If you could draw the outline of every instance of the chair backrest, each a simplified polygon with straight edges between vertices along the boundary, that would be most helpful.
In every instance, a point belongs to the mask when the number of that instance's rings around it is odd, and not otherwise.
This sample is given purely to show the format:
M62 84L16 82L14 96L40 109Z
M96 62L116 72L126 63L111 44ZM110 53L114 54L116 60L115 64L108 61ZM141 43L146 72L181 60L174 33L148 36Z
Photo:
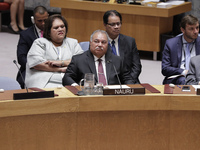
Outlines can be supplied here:
M1 75L0 80L0 89L8 90L12 90L21 89L21 88L18 82L15 80L11 78L7 77L2 77Z
M5 11L10 9L10 4L5 2L0 2L0 11Z
M85 51L89 50L89 41L84 41L86 42L81 42L79 43L80 45L84 52Z

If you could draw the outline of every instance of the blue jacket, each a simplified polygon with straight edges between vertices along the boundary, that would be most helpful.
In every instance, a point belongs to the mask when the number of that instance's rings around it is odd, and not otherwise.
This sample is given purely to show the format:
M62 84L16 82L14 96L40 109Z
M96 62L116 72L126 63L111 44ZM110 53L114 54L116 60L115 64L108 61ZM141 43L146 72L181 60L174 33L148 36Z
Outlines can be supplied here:
M167 40L162 54L162 73L165 77L163 81L163 84L167 84L171 83L171 79L166 79L169 77L173 75L180 75L183 71L184 70L180 68L181 64L182 54L182 47L183 45L182 40L182 36L178 36ZM200 53L200 37L198 36L195 43L196 55L199 55Z

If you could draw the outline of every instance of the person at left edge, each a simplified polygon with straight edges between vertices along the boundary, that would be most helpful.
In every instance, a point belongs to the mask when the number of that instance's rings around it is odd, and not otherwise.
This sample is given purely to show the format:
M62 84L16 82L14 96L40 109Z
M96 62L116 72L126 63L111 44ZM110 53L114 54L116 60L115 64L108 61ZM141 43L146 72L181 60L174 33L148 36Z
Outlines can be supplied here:
M35 40L29 51L27 56L26 73L25 83L28 88L34 87L41 88L48 88L62 86L62 79L69 63L70 62L73 55L75 55L83 53L83 51L80 46L77 40L72 38L66 37L68 30L68 26L67 22L64 17L58 14L49 17L45 22L44 33L43 38L39 38Z
M32 45L35 39L40 38L41 36L41 31L43 31L44 27L45 21L48 17L49 16L48 12L46 8L42 6L38 6L34 8L33 12L33 16L32 20L34 24L26 30L20 32L20 36L17 47L17 58L18 62L20 65L20 70L24 79L25 79L26 65L27 60L27 56L28 52ZM18 73L16 79L19 83L22 89L24 88L24 82L19 72Z
M20 33L18 32L25 30L26 28L24 26L24 8L25 0L0 0L0 2L5 2L10 4L10 19L11 21L9 25L8 24L8 28L13 32L11 33L18 34Z
M87 73L91 73L95 74L95 84L99 82L99 76L103 74L106 80L106 84L109 85L119 85L119 83L117 75L118 74L121 83L124 84L133 84L132 78L131 77L128 71L124 70L123 63L120 57L115 55L111 53L110 47L108 45L108 36L106 32L102 30L98 30L94 31L90 38L90 46L89 50L84 52L83 54L77 55L72 57L72 60L67 69L64 77L63 78L63 85L70 85L75 86L79 84L81 79L83 79L85 74ZM99 62L98 59L102 59L103 73L99 72L98 69Z

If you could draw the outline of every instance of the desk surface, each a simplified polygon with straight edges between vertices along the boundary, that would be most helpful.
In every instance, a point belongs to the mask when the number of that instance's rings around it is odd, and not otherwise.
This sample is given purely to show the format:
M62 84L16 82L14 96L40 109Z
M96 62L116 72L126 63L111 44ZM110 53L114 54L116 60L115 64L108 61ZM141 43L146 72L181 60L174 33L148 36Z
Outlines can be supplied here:
M162 85L153 86L162 92L160 93L156 93L141 95L135 95L117 96L111 95L113 96L77 96L73 94L68 90L64 87L60 89L54 88L56 89L44 89L47 90L54 90L55 93L59 95L53 98L47 98L27 100L0 100L0 117L13 116L40 114L62 113L65 112L78 112L101 111L118 111L141 110L200 110L200 105L199 96L194 95L182 94L164 94L164 86ZM16 91L8 91L11 95ZM22 91L26 92L23 89ZM5 93L0 93L1 94Z
M166 17L171 17L175 15L183 13L191 10L191 2L186 2L183 4L175 6L173 6L169 8L162 8L150 7L139 5L119 4L115 3L113 4L102 2L87 1L79 0L66 0L58 0L60 1L54 0L50 0L50 5L54 7L58 7L70 9L81 10L104 12L108 10L110 10L114 9L118 11L123 14L140 15L147 16Z

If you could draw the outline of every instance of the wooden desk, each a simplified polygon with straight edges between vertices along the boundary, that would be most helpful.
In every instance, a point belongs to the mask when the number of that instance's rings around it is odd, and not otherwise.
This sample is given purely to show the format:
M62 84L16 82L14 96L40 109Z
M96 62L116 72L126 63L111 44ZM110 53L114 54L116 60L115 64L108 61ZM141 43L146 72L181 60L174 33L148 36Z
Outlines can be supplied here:
M18 101L8 100L0 101L0 142L1 150L57 150L108 150L112 149L117 150L184 150L198 150L200 146L200 131L199 127L200 123L200 105L199 96L179 95L150 94L146 95L120 96L90 96L86 97L82 96L73 96L68 90L64 89L54 89L59 96L54 98L31 100L24 100ZM156 86L163 91L163 86Z
M87 1L75 0L50 0L50 5L54 7L60 7L62 15L66 18L69 24L69 31L68 36L78 39L79 42L84 41L89 41L90 36L92 32L98 29L104 29L103 22L103 17L104 13L108 10L114 9L118 11L122 14L122 23L123 21L121 33L135 38L136 40L137 46L139 50L158 52L160 51L160 34L172 31L173 23L173 16L179 14L186 12L191 10L191 2L186 2L183 4L178 6L174 6L170 8L157 8L141 6L136 5L118 4L112 4L100 2ZM157 58L154 56L154 60Z

